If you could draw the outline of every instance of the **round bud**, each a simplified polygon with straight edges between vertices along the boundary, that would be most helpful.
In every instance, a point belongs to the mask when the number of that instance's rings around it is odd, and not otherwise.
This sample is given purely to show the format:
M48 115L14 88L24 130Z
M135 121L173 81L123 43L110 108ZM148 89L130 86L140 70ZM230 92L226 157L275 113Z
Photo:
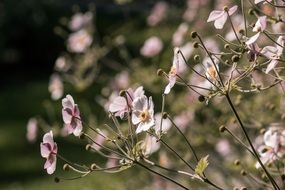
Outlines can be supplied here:
M199 55L195 55L194 57L194 61L199 62L200 58L200 56Z
M246 34L245 33L245 30L244 29L240 29L238 32L242 35Z
M89 144L88 143L85 147L85 148L88 152L91 148L91 145Z
M97 168L96 164L92 163L94 164L91 164L90 169L93 170L97 169Z
M60 181L61 180L57 177L55 177L54 180L55 183L59 183Z
M121 90L119 93L119 95L123 97L124 95L125 97L126 91L125 90Z
M230 45L229 44L225 44L224 47L224 49L229 49L230 47Z
M198 99L200 102L204 102L205 100L205 96L201 95L198 97Z
M238 62L240 58L238 55L234 55L234 57L233 55L231 59L232 61L233 62Z
M245 187L241 187L240 190L247 190L247 188Z
M241 170L240 174L243 176L247 175L247 172L245 170Z
M236 166L240 165L240 160L235 160L234 163Z
M117 136L117 139L120 140L121 140L121 136Z
M219 128L219 130L222 134L226 129L227 128L223 125L222 124Z
M69 168L69 164L64 164L63 167L64 172L65 171L69 171L70 167Z
M224 5L223 10L227 12L229 11L229 8L226 6L225 7Z
M157 75L160 76L163 74L163 70L162 69L158 69L157 71Z
M282 180L285 181L285 174L282 174L281 177Z
M250 15L254 15L254 10L253 9L249 9L248 14Z
M194 42L193 45L194 48L198 48L199 47L199 43L198 42Z
M267 148L263 148L261 151L261 153L265 153L269 150Z
M164 118L162 119L166 119L168 116L167 112L164 112L162 117Z
M84 139L85 137L85 135L82 131L79 136L80 139Z
M191 34L191 36L193 39L197 37L197 32L196 31L192 31Z

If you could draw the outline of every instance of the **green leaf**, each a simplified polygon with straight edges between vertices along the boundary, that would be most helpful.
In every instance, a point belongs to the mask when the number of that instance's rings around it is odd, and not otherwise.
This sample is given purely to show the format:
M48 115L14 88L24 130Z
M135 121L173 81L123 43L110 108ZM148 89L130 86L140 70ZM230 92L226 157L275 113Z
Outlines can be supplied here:
M209 155L208 155L204 157L200 159L200 160L197 165L195 169L195 173L199 175L200 176L204 175L203 174L203 173L209 164L208 159Z

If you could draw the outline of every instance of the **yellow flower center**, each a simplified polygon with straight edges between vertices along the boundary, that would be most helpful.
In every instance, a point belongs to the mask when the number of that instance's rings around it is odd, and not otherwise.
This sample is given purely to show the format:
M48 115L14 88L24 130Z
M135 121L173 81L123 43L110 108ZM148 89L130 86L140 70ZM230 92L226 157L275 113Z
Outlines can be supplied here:
M210 66L212 67L207 68L207 72L211 79L214 80L217 78L217 74L216 70L214 66Z
M177 74L177 70L176 67L172 66L170 71L169 74L169 75L174 76Z
M140 121L143 122L147 121L148 120L150 116L148 110L145 110L141 112L139 118L140 116Z

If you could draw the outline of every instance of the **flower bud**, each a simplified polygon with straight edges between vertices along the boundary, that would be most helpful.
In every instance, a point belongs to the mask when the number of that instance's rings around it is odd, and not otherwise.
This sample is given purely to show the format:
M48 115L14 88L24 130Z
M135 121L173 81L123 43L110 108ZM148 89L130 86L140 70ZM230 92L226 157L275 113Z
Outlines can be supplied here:
M281 177L282 180L285 181L285 174L282 174Z
M119 93L119 96L123 96L121 97L125 96L126 92L125 90L121 90Z
M245 30L244 29L240 29L238 32L242 35L246 34L245 33Z
M191 36L193 39L197 37L197 32L196 31L192 31L191 34Z
M235 160L234 163L236 166L240 165L240 160Z
M195 55L194 57L194 61L199 62L200 58L200 56L199 55Z
M222 134L226 129L227 128L223 125L222 124L219 128L219 130Z
M91 145L89 144L88 143L85 147L85 148L88 152L91 148Z
M247 172L245 170L241 170L240 174L243 176L247 175Z
M233 55L231 59L232 61L233 62L238 62L240 58L238 55L234 55L234 57Z
M164 118L162 119L167 119L168 115L167 112L164 112L162 117Z
M227 12L229 11L229 8L226 6L225 7L224 5L223 10Z
M97 169L97 168L96 164L92 163L94 164L91 164L90 169L93 170Z
M267 130L263 128L261 129L260 130L260 134L264 134L266 131Z
M230 45L229 44L225 44L224 47L224 49L229 49L230 47Z
M198 42L194 42L193 45L194 48L198 48L199 47L199 43Z
M55 177L54 180L55 183L59 183L60 181L61 180L57 177Z
M157 75L160 76L163 74L163 70L162 69L158 69L157 71Z
M248 14L250 15L254 15L254 10L253 9L249 9Z
M198 97L198 99L200 102L204 102L205 100L205 96L201 95Z
M63 167L64 172L65 171L69 171L70 167L69 168L69 164L64 164Z

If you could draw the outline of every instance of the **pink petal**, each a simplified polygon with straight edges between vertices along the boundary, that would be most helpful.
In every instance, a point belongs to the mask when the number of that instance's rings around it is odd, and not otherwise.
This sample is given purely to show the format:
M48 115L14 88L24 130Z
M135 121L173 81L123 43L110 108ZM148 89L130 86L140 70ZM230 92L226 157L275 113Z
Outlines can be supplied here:
M169 94L170 91L173 86L175 85L176 81L176 76L172 77L170 75L169 80L169 82L165 89L164 94Z
M278 51L276 47L271 46L267 46L265 47L261 50L261 54L262 54L268 58L269 59L273 59L276 55L277 51Z
M120 96L116 97L110 105L109 107L109 111L113 113L116 112L123 110L127 107L127 103L125 98Z
M46 144L42 143L40 145L41 156L44 158L46 158L50 155L51 151Z
M231 7L228 12L230 16L234 13L235 13L238 7L236 4L235 6Z
M46 163L48 162L50 162L46 165L49 166L44 168L48 171L46 172L51 175L52 174L53 174L56 168L56 155L52 155L49 161L47 159Z
M52 131L50 131L44 135L43 139L43 143L46 143L51 145L52 147L54 144L53 135Z
M281 45L280 47L278 44L277 46L276 44L277 51L277 55L280 56L281 56L282 52L283 52L284 43L285 39L284 40L284 36L279 36L276 42ZM281 47L281 46L283 46L283 47Z
M215 10L211 12L208 18L207 22L215 21L216 20L221 17L224 13L224 11L221 11Z
M74 109L74 115L73 116L78 118L79 120L80 118L80 112L77 104L75 104Z
M140 117L139 119L140 112L138 111L134 111L132 112L132 116L131 120L132 118L132 122L135 126L136 125L140 122Z
M76 120L75 123L76 121L76 126L73 131L73 133L75 136L79 136L82 130L82 124L80 120Z
M71 95L68 94L66 97L67 98L62 99L62 104L63 108L68 108L72 110L73 110L74 105L74 101Z
M73 119L72 112L69 108L65 108L63 109L62 110L62 114L63 120L65 124L71 123L72 117Z
M267 23L267 17L265 16L263 16L259 18L260 26L261 26L261 30L264 31L266 29Z
M253 36L247 41L246 40L246 45L249 45L255 42L258 38L260 34L260 32L259 32Z
M268 74L272 69L274 69L278 62L277 60L272 60L267 67L265 72Z
M219 18L215 20L214 25L216 29L222 29L227 19L227 15L228 16L224 11L224 14Z
M134 99L137 97L143 96L144 95L144 91L143 86L141 86L137 88L134 93Z

